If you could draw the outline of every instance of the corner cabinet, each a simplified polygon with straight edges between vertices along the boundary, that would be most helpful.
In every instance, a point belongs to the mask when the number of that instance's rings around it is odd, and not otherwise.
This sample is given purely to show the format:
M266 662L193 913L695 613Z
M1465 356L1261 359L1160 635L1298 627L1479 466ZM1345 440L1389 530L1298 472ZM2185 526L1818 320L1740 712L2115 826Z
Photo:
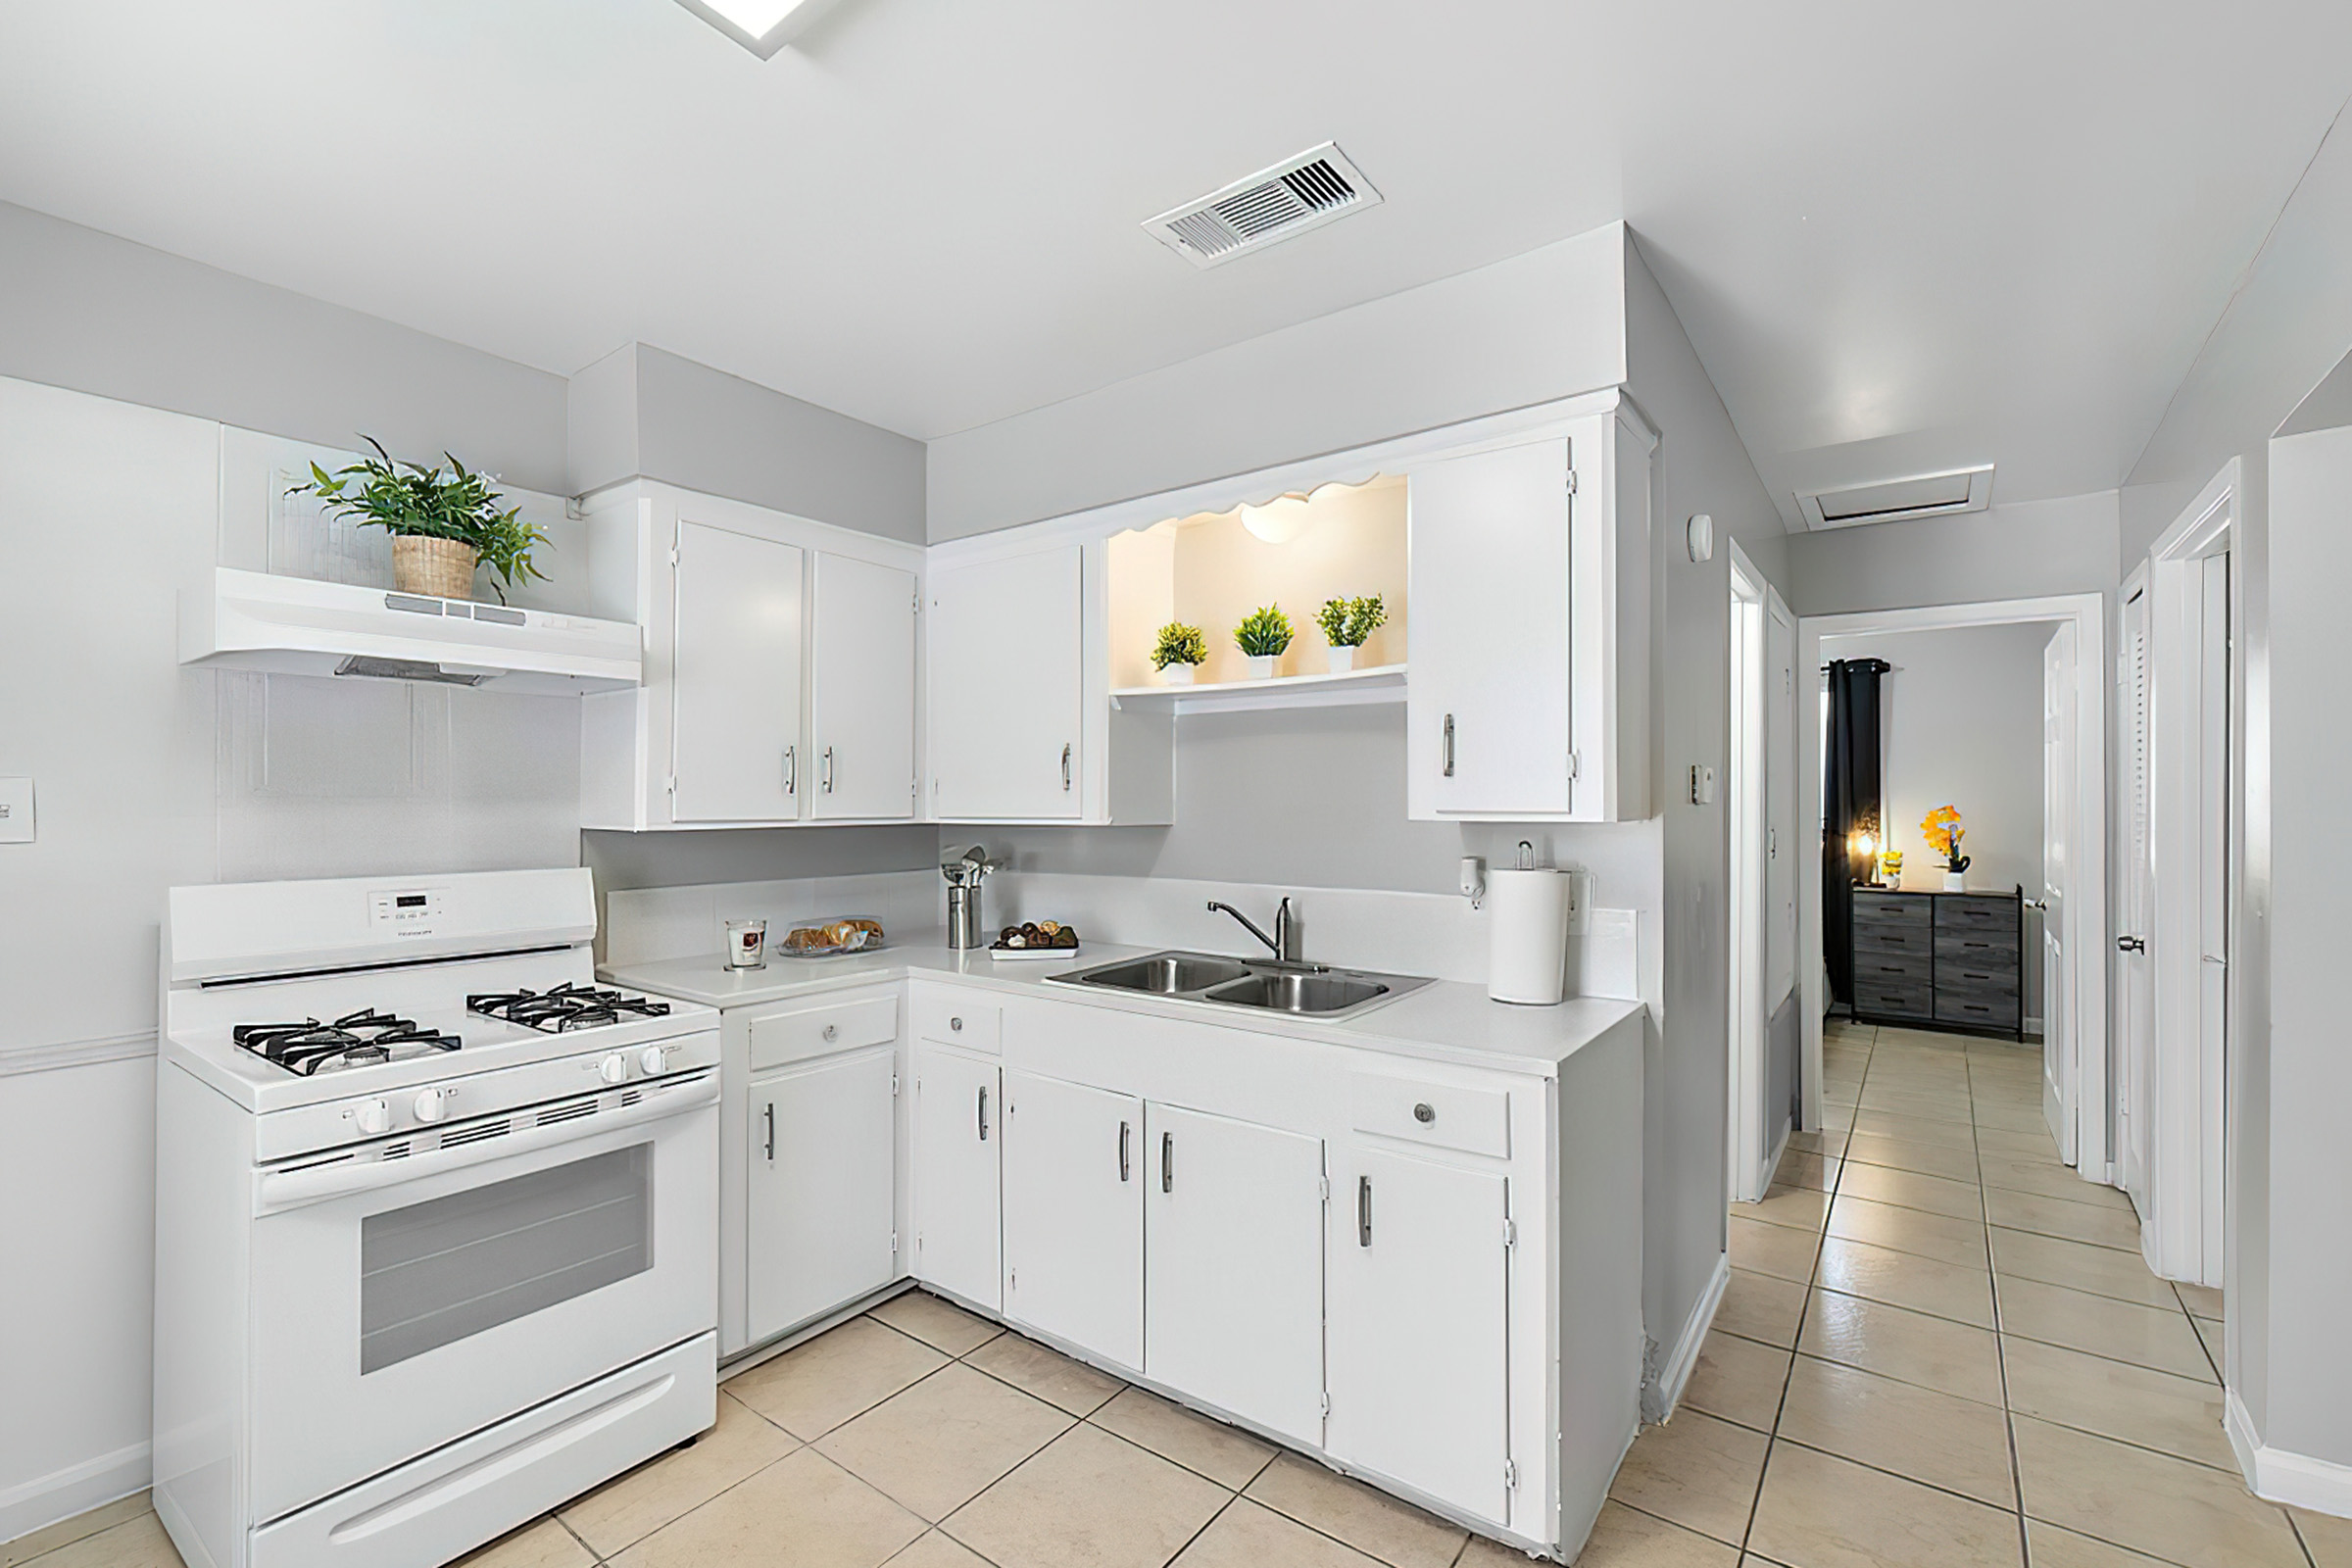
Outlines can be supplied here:
M644 638L644 684L583 699L582 826L632 830L914 819L918 812L921 549L641 480L596 498L586 510L590 581L598 613L637 622Z
M1408 473L1410 535L1407 715L1408 816L1425 820L1631 820L1649 816L1650 460L1657 438L1629 403L1615 397L1613 407L1484 449L1414 466Z

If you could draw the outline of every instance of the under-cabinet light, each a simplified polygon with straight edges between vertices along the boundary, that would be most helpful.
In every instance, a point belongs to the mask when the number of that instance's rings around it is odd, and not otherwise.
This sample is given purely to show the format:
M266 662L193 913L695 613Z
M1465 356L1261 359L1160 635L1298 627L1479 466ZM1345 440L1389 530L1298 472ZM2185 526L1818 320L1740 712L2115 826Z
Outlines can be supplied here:
M679 4L761 58L768 58L799 36L834 6L839 0L678 0Z

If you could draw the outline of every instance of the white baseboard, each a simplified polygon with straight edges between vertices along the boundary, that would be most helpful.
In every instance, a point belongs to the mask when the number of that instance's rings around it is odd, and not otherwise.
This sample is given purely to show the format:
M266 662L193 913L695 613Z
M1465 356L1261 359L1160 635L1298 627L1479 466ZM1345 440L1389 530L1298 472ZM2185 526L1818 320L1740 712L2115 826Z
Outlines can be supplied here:
M0 1491L0 1543L12 1541L146 1488L151 1480L151 1444L143 1442Z
M2263 1446L2235 1390L2230 1390L2226 1397L2225 1429L2248 1485L2256 1494L2267 1499L2339 1517L2352 1517L2352 1466Z
M1655 1422L1670 1418L1695 1366L1696 1359L1729 1282L1728 1252L1719 1256L1707 1285L1696 1301L1672 1351L1660 1369L1657 1381L1650 1393L1656 1413L1644 1412L1645 1419Z

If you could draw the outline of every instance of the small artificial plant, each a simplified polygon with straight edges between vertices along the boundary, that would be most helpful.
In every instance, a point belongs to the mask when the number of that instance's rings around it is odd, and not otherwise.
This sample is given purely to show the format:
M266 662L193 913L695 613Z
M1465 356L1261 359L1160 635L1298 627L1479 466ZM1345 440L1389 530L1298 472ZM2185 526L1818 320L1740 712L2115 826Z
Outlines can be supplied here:
M1372 595L1348 600L1336 598L1325 602L1317 613L1317 620L1329 644L1335 648L1359 648L1387 619L1382 596Z
M1152 660L1154 669L1163 670L1172 664L1199 665L1206 662L1208 652L1204 633L1200 627L1173 621L1159 629Z
M500 510L501 495L486 476L469 470L452 455L444 452L449 470L393 459L373 437L364 437L377 454L330 473L314 462L311 482L292 487L288 494L316 493L332 514L356 518L362 526L381 526L391 535L449 539L471 547L510 588L522 580L546 578L531 560L532 549L549 541L544 529L519 517L519 507Z
M1294 635L1293 625L1277 604L1256 609L1237 626L1234 634L1236 643L1246 656L1255 658L1279 656L1289 647Z
M1961 854L1963 834L1962 816L1955 805L1945 804L1933 808L1922 821L1922 834L1929 846L1943 856L1949 872L1955 874L1967 871L1972 858Z

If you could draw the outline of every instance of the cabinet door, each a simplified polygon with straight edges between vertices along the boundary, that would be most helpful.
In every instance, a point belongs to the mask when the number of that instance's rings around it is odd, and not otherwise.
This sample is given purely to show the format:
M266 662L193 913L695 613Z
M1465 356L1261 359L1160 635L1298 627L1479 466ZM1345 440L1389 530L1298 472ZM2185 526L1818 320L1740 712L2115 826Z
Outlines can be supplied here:
M1433 464L1410 473L1408 756L1416 814L1564 813L1571 809L1571 544L1568 441L1555 439Z
M1323 1351L1323 1156L1319 1139L1153 1102L1147 1106L1145 1371L1152 1378L1303 1444L1318 1445L1322 1434Z
M1002 1310L1000 1166L1002 1105L996 1062L919 1041L913 1051L915 1089L912 1175L915 1239L913 1272L917 1278L997 1312Z
M1497 1523L1508 1523L1506 1178L1373 1151L1343 1150L1335 1160L1330 1259L1330 1419L1327 1447L1333 1457L1414 1487Z
M1081 549L1072 547L937 570L929 578L934 612L928 636L930 747L926 758L935 781L934 811L941 817L993 820L1073 818L1080 815L1081 613Z
M813 556L810 692L813 775L812 814L818 818L903 818L914 815L915 633L915 575L908 571L820 552Z
M800 817L798 779L807 773L797 756L801 718L804 552L800 548L682 519L677 530L672 674L672 817L682 821L781 821Z
M1138 1099L1006 1069L1003 1170L1005 1316L1133 1368L1142 1368L1144 1353L1144 1106Z
M750 1084L746 1260L748 1336L754 1342L768 1338L876 1291L898 1277L895 1241L895 1047L881 1047L794 1065L757 1078Z

